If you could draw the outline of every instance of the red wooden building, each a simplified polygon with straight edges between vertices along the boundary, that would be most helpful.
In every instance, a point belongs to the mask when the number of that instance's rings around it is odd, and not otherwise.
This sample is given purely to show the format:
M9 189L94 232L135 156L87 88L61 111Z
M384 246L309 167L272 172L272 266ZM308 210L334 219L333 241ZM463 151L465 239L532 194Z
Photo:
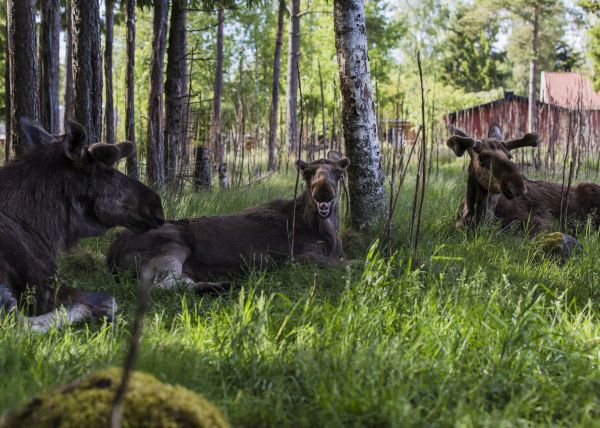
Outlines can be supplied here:
M558 153L563 153L568 144L574 144L580 155L600 154L600 109L581 101L573 106L568 107L537 101L538 123L537 129L539 134L540 146L535 152L535 160L547 166L556 162ZM496 122L501 126L507 138L513 138L521 136L527 131L528 98L516 95L511 92L505 92L503 98L494 101L453 112L447 114L447 124L459 128L474 137L481 138L486 137L490 124Z

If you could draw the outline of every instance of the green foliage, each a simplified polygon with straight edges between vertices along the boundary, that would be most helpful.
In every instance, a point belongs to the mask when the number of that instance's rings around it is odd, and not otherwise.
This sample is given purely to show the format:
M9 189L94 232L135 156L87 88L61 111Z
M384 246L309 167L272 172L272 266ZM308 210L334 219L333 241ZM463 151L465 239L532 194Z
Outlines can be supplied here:
M563 40L559 40L557 45L555 47L555 62L553 69L556 71L570 72L575 71L583 65L584 61L583 55L579 52L574 50Z
M506 52L500 51L495 47L500 29L500 23L494 17L494 13L478 4L458 4L450 20L447 36L444 43L446 49L443 61L443 69L442 80L462 88L468 92L476 92L494 89L503 86L505 77L500 65L506 60Z
M600 90L600 24L597 24L590 29L588 33L590 37L590 42L589 51L588 51L593 63L594 79L594 85L596 90Z
M181 385L212 399L234 426L510 426L518 425L595 426L600 422L599 322L600 237L594 232L578 236L584 247L580 254L563 264L539 255L536 244L519 235L507 235L491 225L471 234L454 229L455 210L464 194L463 160L452 157L442 147L439 173L430 175L425 205L422 244L415 260L406 242L410 225L410 197L414 184L414 164L407 177L394 222L394 243L398 251L390 261L383 258L375 246L356 246L351 238L346 241L348 258L364 261L363 267L341 270L292 265L271 272L252 272L234 279L232 292L225 296L197 296L183 290L154 290L137 367L164 382ZM101 267L112 234L88 240L60 261L60 276L71 286L114 293L121 309L113 325L100 324L75 327L40 335L24 332L11 320L0 321L0 412L20 406L59 385L100 369L120 364L126 351L137 292L136 282L116 283ZM293 173L287 177L275 176L257 185L225 191L183 195L182 199L165 198L167 218L228 213L279 196L289 197L293 192Z
M598 17L600 14L600 1L596 0L583 0L578 3L582 8L595 22L588 31L588 41L587 45L588 49L588 54L592 62L595 89L600 91L600 24L598 21Z

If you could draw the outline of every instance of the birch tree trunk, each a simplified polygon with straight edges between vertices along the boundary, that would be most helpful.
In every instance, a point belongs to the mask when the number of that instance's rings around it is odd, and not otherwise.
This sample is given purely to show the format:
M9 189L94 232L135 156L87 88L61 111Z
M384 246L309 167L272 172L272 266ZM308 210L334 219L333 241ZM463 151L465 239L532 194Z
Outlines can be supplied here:
M272 79L272 84L271 101L269 113L269 130L268 153L268 169L272 172L277 170L277 143L276 139L277 135L277 120L279 101L279 90L280 70L281 54L283 30L283 23L285 8L285 0L279 0L277 28Z
M49 132L55 134L59 132L59 61L60 39L60 0L43 0L40 2L41 14L40 37L40 121L42 126Z
M214 158L218 166L223 162L223 151L221 137L221 101L223 82L223 36L224 14L223 8L219 8L218 13L217 35L216 44L216 54L215 77L213 89L213 107L211 129L211 139Z
M63 119L64 123L72 117L73 107L73 76L72 61L73 57L72 53L73 37L72 14L72 0L67 0L66 7L67 22L66 35L66 53L65 60L66 64L65 77L64 111L64 117Z
M95 143L101 140L102 134L102 83L103 77L100 36L100 13L98 0L72 0L73 50L73 78L74 82L73 105L73 119L84 126L89 143Z
M187 63L186 59L187 51L187 37L186 33L187 17L187 0L172 0L168 45L167 54L167 65L165 87L165 108L166 114L165 137L165 150L167 173L167 183L175 186L182 160L184 141L186 137L184 118L185 99L187 95Z
M287 111L286 116L286 147L291 151L295 153L298 136L297 100L298 82L298 66L300 43L300 0L291 0L291 8L290 25L288 45L287 87L286 98Z
M35 0L8 0L7 7L7 16L9 55L8 60L10 65L11 99L10 105L11 109L10 116L12 147L15 157L22 156L24 149L24 139L18 122L21 117L28 117L35 121L39 120L39 106L37 50L35 20Z
M150 185L160 188L164 187L164 123L163 100L163 71L166 42L167 20L169 0L154 0L154 6L152 54L150 69L150 85L148 105L147 140L147 180Z
M135 0L126 0L125 8L126 18L126 73L125 96L125 138L134 144L135 149L133 154L126 158L126 172L129 177L139 180L139 172L137 160L137 148L135 130L135 29Z
M112 72L113 42L114 16L114 0L105 0L105 39L104 62L104 70L106 86L105 91L105 113L104 142L110 144L114 144L115 140L114 119L113 83Z
M348 169L351 217L353 226L359 229L363 229L371 225L384 213L385 201L379 147L377 139L377 127L372 86L369 67L364 6L363 0L334 0L334 24L336 47L342 97L342 117L346 154L351 162Z

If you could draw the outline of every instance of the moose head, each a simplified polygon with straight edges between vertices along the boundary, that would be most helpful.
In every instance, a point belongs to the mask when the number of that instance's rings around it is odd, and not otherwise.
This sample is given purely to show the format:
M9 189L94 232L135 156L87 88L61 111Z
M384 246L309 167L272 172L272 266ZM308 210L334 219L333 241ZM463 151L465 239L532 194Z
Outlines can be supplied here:
M297 160L297 165L306 183L306 191L310 197L308 199L309 203L316 211L319 217L326 220L336 209L339 200L338 185L350 163L349 159L341 156L341 154L333 150L328 153L327 159L321 159L313 162L307 163L301 160Z
M134 145L130 142L115 144L96 143L88 145L85 129L76 122L68 121L65 126L65 134L58 136L51 135L30 120L23 118L20 123L28 150L23 158L15 162L30 177L24 176L25 180L33 180L33 177L38 177L49 194L39 200L53 199L52 206L48 200L48 207L41 206L30 208L43 211L42 215L55 217L57 223L62 219L69 229L65 238L67 242L86 236L95 236L114 226L123 226L137 232L145 231L164 224L164 216L160 198L154 191L138 181L128 177L115 168L116 162L134 153Z
M526 181L516 165L512 161L511 150L523 147L535 147L538 143L538 135L529 133L520 138L511 140L504 140L500 127L496 124L492 124L488 134L489 138L478 140L470 137L460 130L454 129L455 134L447 140L448 147L460 158L466 151L471 158L469 166L469 175L484 189L493 194L503 193L506 198L513 199L527 192Z

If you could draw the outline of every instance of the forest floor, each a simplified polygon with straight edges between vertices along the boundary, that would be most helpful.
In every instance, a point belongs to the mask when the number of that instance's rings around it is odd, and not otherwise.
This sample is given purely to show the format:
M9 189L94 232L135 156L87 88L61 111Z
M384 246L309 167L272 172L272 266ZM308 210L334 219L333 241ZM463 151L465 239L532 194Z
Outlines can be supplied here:
M408 246L412 194L409 182L400 197L394 232L397 253L386 260L371 245L377 236L363 238L350 234L345 243L347 258L366 260L365 266L339 270L293 265L269 272L252 272L235 283L228 295L199 297L187 291L153 291L137 368L165 381L194 389L219 405L233 426L512 426L541 425L600 426L600 238L596 232L579 234L584 251L562 265L539 254L533 241L518 234L504 234L491 225L471 234L454 228L455 213L466 186L461 162L443 165L430 177L425 203L421 245L414 261ZM0 320L0 413L23 403L46 390L97 369L121 364L127 347L137 288L136 282L116 283L106 270L104 256L115 230L101 238L89 239L61 258L59 277L82 289L111 292L119 303L119 315L113 324L80 325L43 335L31 334ZM272 177L255 185L213 193L187 194L178 201L165 201L168 218L176 218L233 212L279 196L293 195L293 177Z

